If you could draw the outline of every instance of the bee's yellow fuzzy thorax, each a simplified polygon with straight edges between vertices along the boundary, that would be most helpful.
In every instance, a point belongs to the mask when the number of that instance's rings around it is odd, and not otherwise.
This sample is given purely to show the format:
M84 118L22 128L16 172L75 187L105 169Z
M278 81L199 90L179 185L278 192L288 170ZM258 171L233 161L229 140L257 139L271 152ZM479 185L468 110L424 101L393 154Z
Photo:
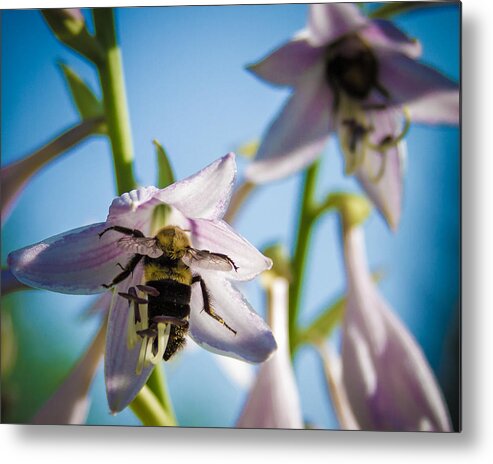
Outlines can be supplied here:
M156 238L160 247L166 255L168 257L173 260L180 259L183 257L187 249L191 245L188 237L182 229L176 226L166 226L157 233Z

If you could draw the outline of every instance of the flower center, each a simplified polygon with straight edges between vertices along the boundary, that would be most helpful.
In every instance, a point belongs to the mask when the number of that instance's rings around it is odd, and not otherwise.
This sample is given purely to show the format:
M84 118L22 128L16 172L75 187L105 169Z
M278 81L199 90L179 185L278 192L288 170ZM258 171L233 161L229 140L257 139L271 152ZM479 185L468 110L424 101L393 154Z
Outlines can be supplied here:
M130 350L140 343L140 349L136 367L136 375L140 375L144 367L146 367L150 364L156 364L161 361L166 349L170 335L171 328L171 324L165 322L149 323L148 304L140 304L136 301L130 303L129 308L127 332L127 348Z
M397 146L405 138L410 126L410 116L405 107L399 110L399 115L402 119L403 124L401 129L397 127L386 134L381 135L377 141L375 126L380 122L374 119L379 110L367 110L358 102L342 93L336 116L336 120L338 136L345 159L345 175L353 174L356 170L364 165L368 151L380 156L381 160L380 166L373 172L367 172L368 178L372 183L377 183L384 177L389 150Z
M361 39L356 34L343 38L330 45L327 50L326 75L329 84L337 94L341 90L351 97L360 100L366 99L369 95L372 89L378 88L378 62L370 47Z

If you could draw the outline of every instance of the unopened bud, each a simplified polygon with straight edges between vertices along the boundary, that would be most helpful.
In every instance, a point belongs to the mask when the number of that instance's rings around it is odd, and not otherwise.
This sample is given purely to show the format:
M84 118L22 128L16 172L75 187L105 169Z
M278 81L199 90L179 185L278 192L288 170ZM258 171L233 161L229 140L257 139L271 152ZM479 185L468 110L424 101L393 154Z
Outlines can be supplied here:
M263 250L263 254L272 260L273 264L271 270L265 271L262 275L263 280L267 279L267 286L270 279L279 277L285 279L289 282L292 278L291 267L287 252L281 244L276 244L269 246Z
M348 229L362 224L368 217L372 209L372 206L370 202L365 196L356 194L338 192L330 194L328 201L330 205L338 210L345 229Z
M85 27L85 19L80 9L44 9L42 12L48 24L56 35L61 41L65 41L71 38L77 37L82 32Z

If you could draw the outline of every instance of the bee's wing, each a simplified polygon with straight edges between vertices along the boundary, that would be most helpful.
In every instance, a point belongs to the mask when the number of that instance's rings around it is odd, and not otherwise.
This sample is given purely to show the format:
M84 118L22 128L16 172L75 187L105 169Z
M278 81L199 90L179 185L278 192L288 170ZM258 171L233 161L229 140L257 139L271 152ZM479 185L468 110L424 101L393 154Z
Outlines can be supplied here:
M187 265L191 265L198 268L208 270L229 271L238 269L237 268L232 260L227 255L211 252L207 250L200 250L189 248L182 259Z
M157 258L161 256L163 252L157 245L156 237L142 237L124 236L118 240L118 246L126 251L133 253L144 255L148 256L152 258Z

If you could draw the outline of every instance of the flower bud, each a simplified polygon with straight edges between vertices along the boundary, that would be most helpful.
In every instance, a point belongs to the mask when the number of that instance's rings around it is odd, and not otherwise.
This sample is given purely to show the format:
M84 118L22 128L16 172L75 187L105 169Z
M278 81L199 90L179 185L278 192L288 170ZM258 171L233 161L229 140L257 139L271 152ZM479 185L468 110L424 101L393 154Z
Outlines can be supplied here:
M85 21L80 9L47 9L42 11L45 19L55 34L61 41L65 41L68 39L73 38L79 35L85 27Z

